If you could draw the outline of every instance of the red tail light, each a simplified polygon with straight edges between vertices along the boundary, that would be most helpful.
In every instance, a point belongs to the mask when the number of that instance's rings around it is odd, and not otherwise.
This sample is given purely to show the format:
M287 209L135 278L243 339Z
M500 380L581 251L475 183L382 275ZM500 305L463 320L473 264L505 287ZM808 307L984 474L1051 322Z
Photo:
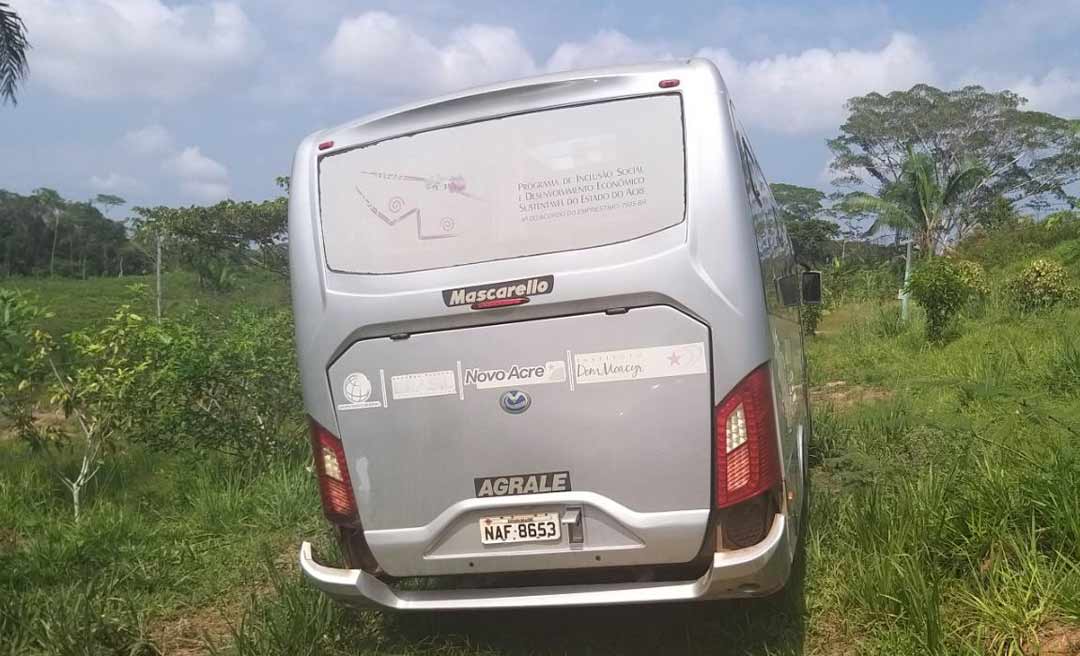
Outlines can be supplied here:
M740 382L716 408L715 423L716 507L723 508L738 503L768 490L779 481L779 461L770 375L767 363L756 369Z
M312 448L324 513L329 521L338 525L349 525L358 521L358 513L344 452L341 441L324 427L310 419Z

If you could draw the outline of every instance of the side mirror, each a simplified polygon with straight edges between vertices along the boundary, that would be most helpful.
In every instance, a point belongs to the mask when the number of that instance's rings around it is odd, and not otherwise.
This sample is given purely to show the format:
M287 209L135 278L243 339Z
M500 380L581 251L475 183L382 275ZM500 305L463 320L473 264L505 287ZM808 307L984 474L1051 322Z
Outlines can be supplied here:
M795 275L786 275L776 279L777 291L781 304L785 307L794 307L799 305L799 298L798 277Z
M820 304L822 300L821 275L821 271L806 271L801 274L802 278L802 300L803 304Z

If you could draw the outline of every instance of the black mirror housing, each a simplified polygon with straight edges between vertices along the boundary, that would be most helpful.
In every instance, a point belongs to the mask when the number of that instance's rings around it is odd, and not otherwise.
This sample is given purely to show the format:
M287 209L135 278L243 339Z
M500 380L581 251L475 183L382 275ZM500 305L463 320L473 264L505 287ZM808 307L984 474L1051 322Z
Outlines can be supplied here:
M794 307L799 305L799 300L798 277L795 275L786 275L776 279L777 291L781 304L785 307Z
M802 278L801 282L802 298L802 303L810 305L822 304L821 271L806 271L801 274Z

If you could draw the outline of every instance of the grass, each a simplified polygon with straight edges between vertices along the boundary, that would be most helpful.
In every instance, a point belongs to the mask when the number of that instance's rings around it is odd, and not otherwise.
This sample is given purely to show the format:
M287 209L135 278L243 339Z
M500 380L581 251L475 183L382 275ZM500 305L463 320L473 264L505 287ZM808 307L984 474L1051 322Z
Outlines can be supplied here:
M118 278L92 278L84 281L70 278L24 277L0 278L0 286L24 291L36 295L56 315L43 326L55 335L85 328L111 314L119 304L132 301L131 285L143 285L147 289L144 297L136 303L148 317L155 312L154 297L155 280L153 275ZM163 274L163 313L168 314L193 303L199 303L219 308L229 307L240 301L257 305L279 305L287 302L287 288L282 282L271 274L260 272L249 272L239 277L235 287L227 292L215 293L200 288L195 274L184 271Z
M993 298L966 311L942 346L927 345L917 307L910 323L898 322L896 301L852 301L827 314L808 351L816 402L811 458L814 489L803 586L768 601L646 607L434 615L392 615L339 607L303 584L296 570L293 551L300 539L315 537L322 553L334 554L302 451L260 470L244 469L227 460L188 454L155 454L134 449L113 455L89 494L84 521L73 524L65 492L22 445L0 442L0 654L214 653L240 656L270 654L771 654L1069 654L1080 644L1080 384L1080 308L1059 308L1019 317ZM77 290L37 287L51 301L80 304Z

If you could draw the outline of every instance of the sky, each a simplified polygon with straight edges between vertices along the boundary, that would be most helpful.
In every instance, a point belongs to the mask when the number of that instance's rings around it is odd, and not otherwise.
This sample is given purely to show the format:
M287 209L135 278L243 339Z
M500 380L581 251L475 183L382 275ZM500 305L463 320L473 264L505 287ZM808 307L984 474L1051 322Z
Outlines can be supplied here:
M780 2L711 0L623 2L477 0L392 2L335 0L9 0L26 24L31 45L29 79L20 89L18 106L0 105L0 188L22 193L48 186L70 199L85 199L100 193L118 194L134 205L208 204L226 198L258 200L278 195L273 178L288 174L294 149L306 134L410 101L480 84L559 70L691 56L709 57L719 65L768 180L829 189L827 138L837 135L848 98L873 91L886 92L926 82L945 89L976 83L993 90L1010 89L1029 99L1029 107L1069 117L1080 117L1080 0L1004 2L912 1L891 4L853 0Z

